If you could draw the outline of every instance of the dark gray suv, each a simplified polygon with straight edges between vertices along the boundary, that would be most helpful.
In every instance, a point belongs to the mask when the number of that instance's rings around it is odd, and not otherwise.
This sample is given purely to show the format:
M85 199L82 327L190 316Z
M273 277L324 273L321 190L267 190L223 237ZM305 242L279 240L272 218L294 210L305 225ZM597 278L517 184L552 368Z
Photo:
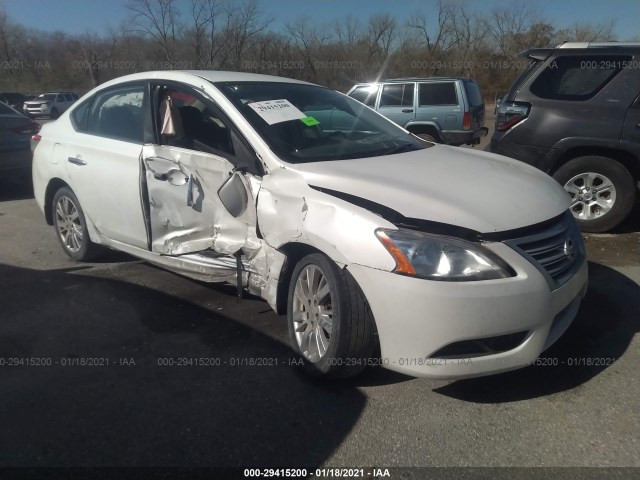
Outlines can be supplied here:
M426 140L454 145L470 144L475 145L479 143L481 137L486 136L487 130L484 126L485 107L479 87L474 80L464 77L431 77L429 78L408 78L394 79L377 82L356 84L347 94L370 107L412 133Z
M532 61L502 100L497 111L495 132L492 138L490 150L528 163L550 174L563 185L572 199L571 210L584 232L601 232L609 230L623 221L633 208L640 174L640 43L563 43L557 48L527 50L521 54Z

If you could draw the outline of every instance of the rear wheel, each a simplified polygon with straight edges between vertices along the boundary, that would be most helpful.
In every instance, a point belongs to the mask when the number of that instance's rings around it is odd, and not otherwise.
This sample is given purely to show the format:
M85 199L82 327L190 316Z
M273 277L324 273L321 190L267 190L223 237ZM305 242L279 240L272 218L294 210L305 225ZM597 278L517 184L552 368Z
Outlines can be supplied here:
M583 231L588 232L604 232L613 228L622 222L632 210L636 195L636 188L632 175L623 165L611 158L600 156L586 156L573 159L558 169L553 176L562 185L571 197L571 211Z
M100 247L91 241L86 226L86 221L84 215L77 198L73 192L67 187L62 187L55 194L52 204L52 214L57 237L64 251L73 259L77 261L87 261L93 258L100 253Z
M307 371L314 376L345 377L355 375L365 368L376 345L373 320L370 310L363 293L349 273L341 269L331 260L323 254L311 254L299 261L294 270L289 288L287 317L290 339L293 348L302 358Z
M432 135L424 133L420 133L415 135L424 140L435 143L439 143L438 142Z

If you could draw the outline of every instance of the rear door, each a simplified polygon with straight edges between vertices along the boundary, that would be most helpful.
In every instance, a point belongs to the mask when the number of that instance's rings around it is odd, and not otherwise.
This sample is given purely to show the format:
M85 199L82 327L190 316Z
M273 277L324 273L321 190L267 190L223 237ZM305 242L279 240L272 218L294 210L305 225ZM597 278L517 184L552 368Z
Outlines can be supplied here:
M145 173L146 199L152 252L166 255L178 255L209 250L224 255L235 254L250 241L256 239L256 219L255 200L259 186L258 177L256 169L259 162L250 148L220 109L199 92L185 84L158 84L154 86L156 124L158 133L158 144L146 144L142 155ZM234 206L230 207L223 192L232 192Z
M147 236L140 198L140 158L142 151L144 110L148 100L145 83L133 83L110 88L100 92L71 113L75 130L61 138L54 148L59 152L52 157L54 162L60 161L65 163L72 187L85 213L101 234L110 239L140 248L147 249Z
M460 99L460 95L455 81L431 81L418 83L418 96L416 121L432 122L438 124L441 130L462 130L463 110Z
M621 147L635 154L640 159L640 95L639 95L627 112L621 137ZM636 90L638 90L638 84L636 84Z
M415 118L416 114L414 102L415 96L415 83L410 82L408 83L400 83L386 84L382 85L379 102L378 111L380 113L402 127Z

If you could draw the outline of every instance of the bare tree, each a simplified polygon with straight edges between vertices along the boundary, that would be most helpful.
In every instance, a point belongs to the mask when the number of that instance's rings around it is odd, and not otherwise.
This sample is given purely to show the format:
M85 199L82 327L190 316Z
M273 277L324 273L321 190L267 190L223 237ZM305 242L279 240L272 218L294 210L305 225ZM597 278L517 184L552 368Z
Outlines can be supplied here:
M300 18L295 21L287 23L285 29L292 41L295 49L300 55L310 70L314 79L317 79L318 73L315 64L317 59L317 55L329 38L328 30L321 26L318 26L308 18Z
M418 12L414 13L408 21L407 26L417 32L421 42L426 48L430 58L435 58L439 55L448 52L454 47L456 39L452 33L452 22L455 12L451 3L444 0L439 0L437 6L437 20L436 25L433 31L428 27L428 18L424 13Z
M615 19L610 20L599 24L591 24L579 22L574 23L568 28L557 31L554 36L558 44L564 41L594 42L601 41L611 41L616 40L616 36L613 32L615 27Z
M175 58L175 52L177 39L176 32L178 28L178 13L176 5L176 0L131 0L126 7L134 13L131 19L132 31L151 37L155 43L159 45L163 52L165 59L171 67Z
M356 49L358 44L362 39L363 35L361 26L357 18L352 15L349 15L336 21L334 29L337 41L349 53Z
M247 0L239 5L231 1L227 2L226 14L228 18L228 25L224 33L229 41L229 45L235 67L239 65L243 55L247 49L251 46L255 38L262 32L266 31L273 20L264 17L258 6L257 0Z

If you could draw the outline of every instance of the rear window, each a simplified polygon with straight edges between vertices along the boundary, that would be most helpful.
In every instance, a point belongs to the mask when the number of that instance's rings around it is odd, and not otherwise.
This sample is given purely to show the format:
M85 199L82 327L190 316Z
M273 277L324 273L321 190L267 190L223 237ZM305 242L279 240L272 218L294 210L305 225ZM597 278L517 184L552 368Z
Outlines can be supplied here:
M374 107L377 96L378 90L379 89L378 85L366 85L357 87L348 95L351 97L370 107Z
M478 85L474 82L464 82L465 89L467 98L471 107L481 106L484 103Z
M530 88L532 93L539 97L547 99L580 101L590 99L596 94L631 60L631 56L589 55L583 56L563 56L553 59L533 82Z
M423 106L458 105L458 100L455 85L453 82L447 82L445 83L423 83L419 85L419 105Z
M383 88L380 101L380 107L399 107L404 106L413 107L414 88L414 83L408 84L392 84L384 85Z

